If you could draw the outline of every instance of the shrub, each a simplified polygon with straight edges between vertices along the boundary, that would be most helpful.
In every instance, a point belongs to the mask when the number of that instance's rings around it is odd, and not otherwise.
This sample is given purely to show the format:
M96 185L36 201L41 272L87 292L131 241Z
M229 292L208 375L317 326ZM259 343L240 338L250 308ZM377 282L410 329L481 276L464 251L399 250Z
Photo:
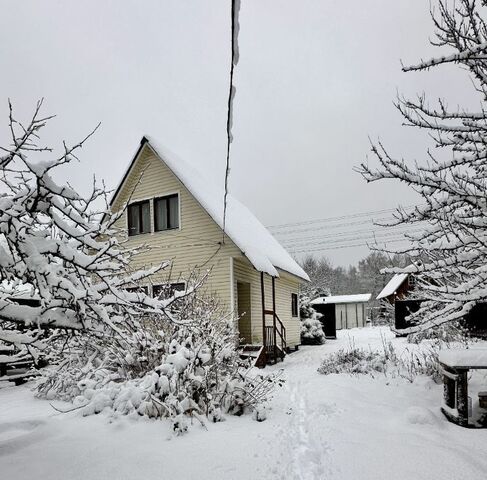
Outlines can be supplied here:
M309 297L302 295L300 299L300 311L301 325L300 329L301 335L301 343L305 345L319 345L325 343L325 336L320 319L322 315L316 312L311 305Z
M318 372L326 375L331 374L338 374L342 373L353 374L369 374L373 372L385 372L387 362L384 355L378 353L357 348L352 348L348 350L341 349L325 358L318 370Z
M336 373L373 375L378 372L382 373L387 376L404 378L410 382L420 375L426 375L432 378L438 384L441 380L441 371L438 359L439 347L431 345L428 349L419 351L406 349L401 355L398 354L393 344L382 336L383 351L368 351L357 348L351 345L348 350L342 349L325 358L317 371L326 375Z
M104 410L123 415L139 415L154 418L169 418L173 423L174 432L180 434L187 430L187 417L195 418L202 422L204 416L214 422L223 420L223 414L241 415L246 412L258 409L265 403L276 385L281 385L280 372L269 375L255 375L239 358L237 350L237 338L232 320L222 313L215 302L209 298L200 299L193 295L183 299L174 311L171 321L160 316L145 317L134 330L128 328L119 335L110 337L80 336L73 339L64 360L57 366L46 371L38 386L39 397L69 399L85 415L97 414Z

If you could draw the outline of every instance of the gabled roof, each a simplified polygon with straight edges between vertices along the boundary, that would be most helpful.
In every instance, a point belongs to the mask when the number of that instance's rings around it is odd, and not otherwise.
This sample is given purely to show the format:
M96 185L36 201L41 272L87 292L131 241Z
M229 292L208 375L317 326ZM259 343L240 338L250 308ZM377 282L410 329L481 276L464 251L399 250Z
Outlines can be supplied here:
M311 305L324 304L335 304L358 303L365 303L369 301L371 297L370 293L366 294L361 294L345 295L333 296L319 297L310 302Z
M378 300L384 298L388 297L394 294L403 283L408 277L409 273L397 273L392 278L386 285L377 297Z
M249 210L229 193L227 197L227 207L225 227L225 233L243 253L257 270L275 276L279 276L277 268L290 273L308 282L310 280L307 274ZM219 227L223 229L223 201L224 195L223 188L217 186L193 167L150 137L144 136L137 151L114 194L110 203L112 205L118 194L127 176L143 147L146 143L158 158L167 166L188 190Z

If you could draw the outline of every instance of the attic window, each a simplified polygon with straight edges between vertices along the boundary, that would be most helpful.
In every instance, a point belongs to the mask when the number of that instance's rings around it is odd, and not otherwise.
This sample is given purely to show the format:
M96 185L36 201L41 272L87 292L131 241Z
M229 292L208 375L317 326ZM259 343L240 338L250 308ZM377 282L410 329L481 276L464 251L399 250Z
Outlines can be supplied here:
M179 194L174 194L154 199L154 219L155 231L161 231L179 228Z
M150 204L149 200L140 202L134 203L128 206L128 232L129 236L131 236L145 233L149 233L151 229L150 220Z

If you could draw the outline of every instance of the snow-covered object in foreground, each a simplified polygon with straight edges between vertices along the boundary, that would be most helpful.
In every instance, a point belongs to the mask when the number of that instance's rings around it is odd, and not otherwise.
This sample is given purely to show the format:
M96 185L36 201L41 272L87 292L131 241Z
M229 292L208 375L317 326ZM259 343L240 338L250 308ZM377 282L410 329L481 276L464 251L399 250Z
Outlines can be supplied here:
M440 351L439 358L440 363L453 367L465 368L469 367L476 368L482 367L487 368L487 348L477 348L473 347L468 349L449 349Z
M288 272L306 281L310 280L306 273L252 213L247 208L230 194L227 197L227 208L225 226L225 232L228 236L245 255L256 269L273 276L279 276L278 269ZM223 228L223 189L200 173L197 169L183 160L152 138L146 136L141 139L141 145L147 143L156 155L174 174L189 191L217 224L221 228ZM123 179L111 199L112 204L123 182ZM124 179L133 163L135 156L125 172Z
M107 412L118 415L144 416L151 418L166 418L171 419L174 433L182 435L188 428L187 418L195 419L201 424L206 416L212 422L224 421L224 414L239 415L253 411L270 398L271 391L281 382L279 372L263 375L249 370L248 364L240 360L236 346L238 340L232 320L221 314L217 302L210 298L201 299L193 294L182 298L173 312L177 323L160 316L145 317L137 330L131 323L121 326L122 332L110 338L81 336L71 342L64 360L60 365L45 370L43 378L38 382L38 396L51 399L57 398L73 402L83 416ZM259 410L258 420L262 421L266 412Z

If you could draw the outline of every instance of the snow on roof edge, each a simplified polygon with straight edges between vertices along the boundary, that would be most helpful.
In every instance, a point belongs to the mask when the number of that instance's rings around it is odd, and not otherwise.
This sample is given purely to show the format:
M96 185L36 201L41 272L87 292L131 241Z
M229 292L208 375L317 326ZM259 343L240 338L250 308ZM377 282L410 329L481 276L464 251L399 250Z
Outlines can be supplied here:
M394 275L378 295L376 298L378 300L385 298L395 293L400 286L407 278L409 274L407 273L399 273Z
M367 294L362 294L342 295L322 297L318 297L310 302L312 305L323 304L331 304L354 303L365 303L369 301L372 295L371 292Z
M244 254L256 269L275 277L279 276L278 269L295 276L305 281L309 281L308 275L253 214L249 209L231 195L227 196L227 215L225 232L228 236ZM223 225L223 191L205 178L191 165L184 161L168 149L160 144L150 136L144 135L138 148L110 202L113 203L124 181L143 146L147 143L159 159L164 162L173 173L190 192L221 229ZM238 222L232 219L239 217ZM210 192L214 189L213 196Z

